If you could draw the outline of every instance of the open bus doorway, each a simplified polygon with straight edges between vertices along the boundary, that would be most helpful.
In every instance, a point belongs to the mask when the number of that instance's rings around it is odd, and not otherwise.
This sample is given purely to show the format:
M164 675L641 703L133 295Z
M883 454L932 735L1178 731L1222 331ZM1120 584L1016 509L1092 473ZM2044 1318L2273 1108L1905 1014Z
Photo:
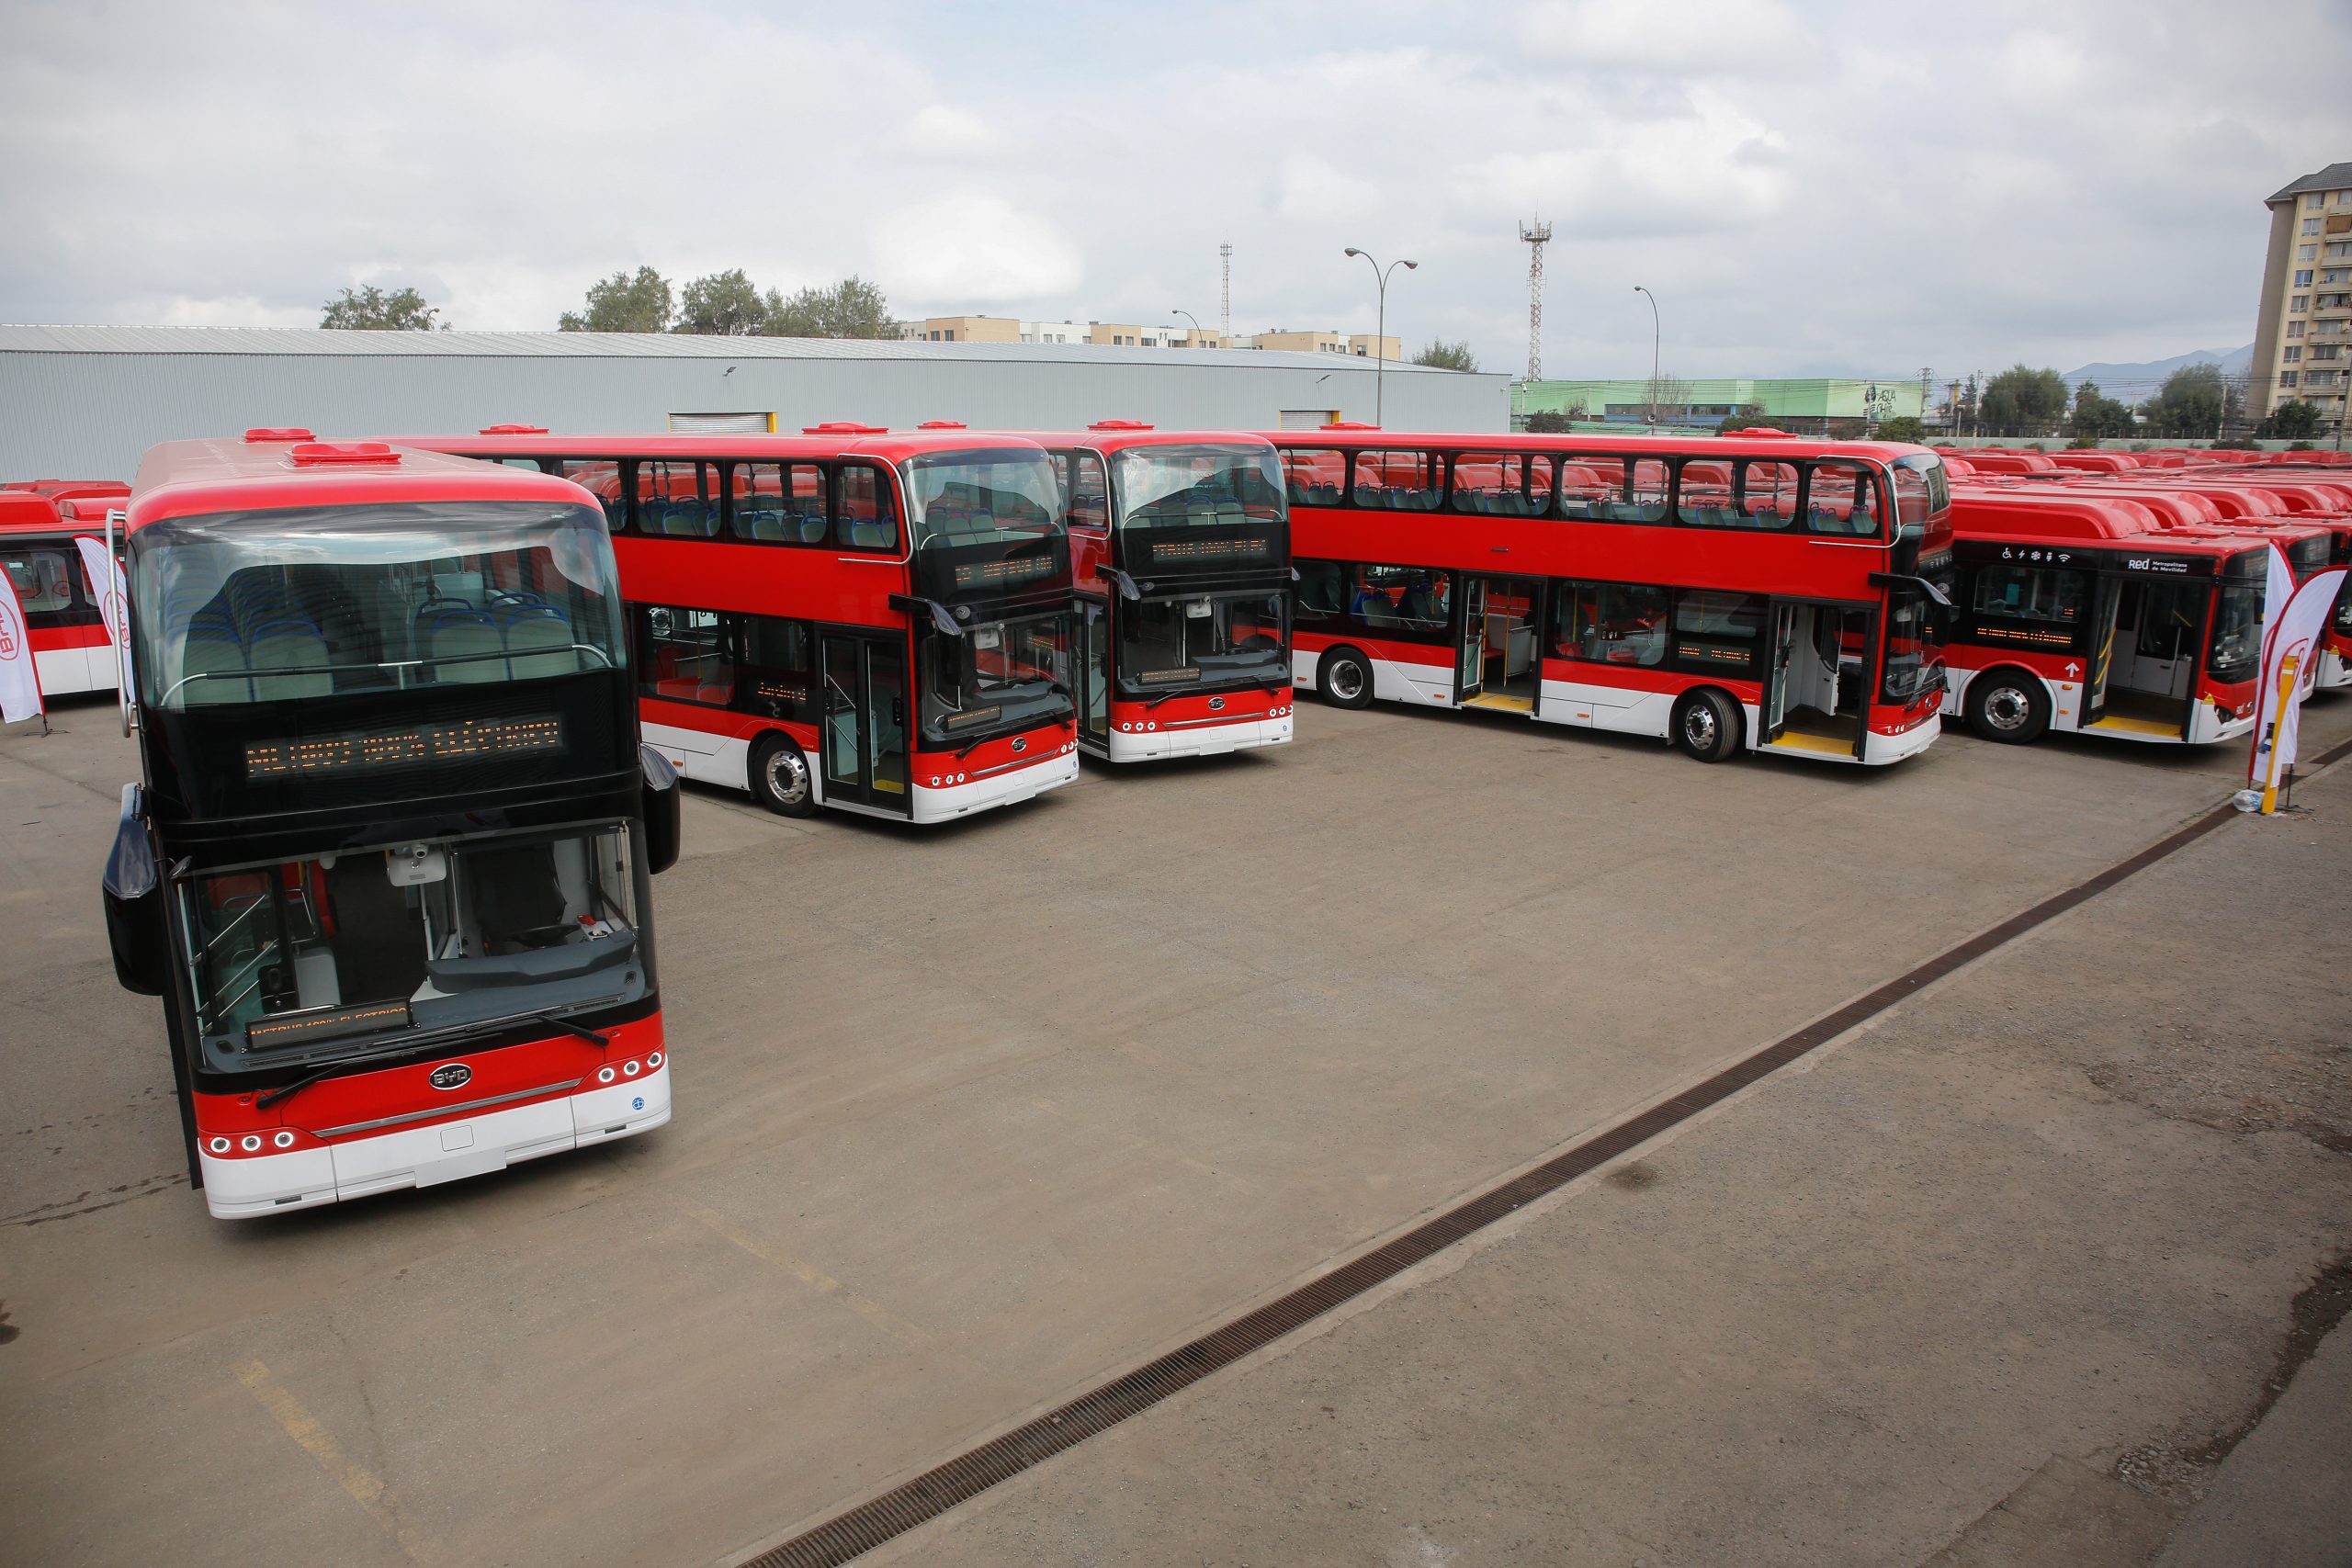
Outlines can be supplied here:
M2171 739L2183 738L2189 718L2205 604L2211 592L2206 582L2116 580L2102 579L2092 629L2093 660L2086 687L2084 728Z
M1456 700L1461 706L1533 715L1538 693L1537 582L1533 578L1464 576L1464 611L1458 651L1459 687Z
M1770 614L1770 644L1762 704L1761 741L1766 746L1819 755L1849 757L1857 755L1866 720L1871 664L1871 617L1869 611L1830 604L1781 600L1773 602Z

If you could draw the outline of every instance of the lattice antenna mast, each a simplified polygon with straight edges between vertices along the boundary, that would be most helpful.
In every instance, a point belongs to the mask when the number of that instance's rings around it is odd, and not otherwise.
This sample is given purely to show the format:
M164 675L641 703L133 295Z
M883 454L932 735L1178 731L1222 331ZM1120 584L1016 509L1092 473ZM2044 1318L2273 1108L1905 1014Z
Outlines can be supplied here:
M1520 239L1531 246L1529 276L1530 311L1530 331L1527 379L1532 382L1541 379L1541 354L1544 262L1544 248L1553 236L1553 225L1539 219L1531 223L1523 222L1519 226Z
M1230 344L1232 331L1230 277L1233 246L1229 242L1220 244L1220 254L1222 265L1222 285L1220 337Z

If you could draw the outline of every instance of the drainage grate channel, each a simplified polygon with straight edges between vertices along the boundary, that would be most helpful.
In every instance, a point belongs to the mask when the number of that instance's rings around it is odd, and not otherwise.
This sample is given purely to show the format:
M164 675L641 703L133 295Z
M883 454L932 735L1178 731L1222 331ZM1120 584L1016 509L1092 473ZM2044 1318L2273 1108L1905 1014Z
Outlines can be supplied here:
M742 1568L834 1568L921 1525L1018 1473L1148 1408L1588 1172L1675 1127L1994 950L2100 894L2211 831L2239 813L2224 803L2151 847L1962 943L1678 1094L1239 1318L748 1560ZM2314 760L2312 771L2352 753L2349 740Z

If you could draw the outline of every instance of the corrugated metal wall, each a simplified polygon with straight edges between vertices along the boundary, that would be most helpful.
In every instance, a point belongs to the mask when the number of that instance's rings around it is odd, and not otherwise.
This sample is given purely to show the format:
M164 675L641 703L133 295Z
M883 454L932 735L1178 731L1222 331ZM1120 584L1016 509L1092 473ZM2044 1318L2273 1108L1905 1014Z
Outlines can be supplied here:
M171 352L0 352L0 479L130 477L145 447L164 439L232 434L255 425L306 425L323 436L461 431L506 421L580 432L663 430L670 413L775 410L784 431L831 419L904 427L933 418L1001 428L1068 428L1102 418L1139 418L1166 427L1274 429L1283 411L1332 410L1357 421L1374 418L1374 367L1343 356L1270 355L1268 364L1188 363L1180 352L1087 362L1010 359L536 357L520 354L427 355ZM1386 424L1393 429L1498 431L1508 427L1508 382L1503 375L1443 375L1391 368L1385 378Z

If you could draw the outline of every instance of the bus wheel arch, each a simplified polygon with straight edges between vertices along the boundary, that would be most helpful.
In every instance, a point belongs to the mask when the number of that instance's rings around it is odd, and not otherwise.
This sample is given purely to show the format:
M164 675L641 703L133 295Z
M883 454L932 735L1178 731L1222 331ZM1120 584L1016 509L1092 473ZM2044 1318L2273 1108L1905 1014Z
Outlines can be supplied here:
M1353 646L1339 645L1325 651L1317 660L1316 676L1317 692L1333 706L1350 710L1363 709L1372 702L1374 689L1373 670L1369 658Z
M1745 739L1743 709L1728 692L1714 686L1698 686L1688 691L1674 704L1671 735L1673 743L1694 760L1711 763L1725 761L1741 749Z
M1961 705L1971 731L1985 740L2006 744L2026 744L2039 739L2048 729L2055 705L2044 680L2030 671L2017 665L1997 665L1979 671L1970 679Z
M754 798L770 812L791 818L808 818L818 810L813 776L804 752L794 739L786 732L771 730L760 737L750 752L748 786Z

